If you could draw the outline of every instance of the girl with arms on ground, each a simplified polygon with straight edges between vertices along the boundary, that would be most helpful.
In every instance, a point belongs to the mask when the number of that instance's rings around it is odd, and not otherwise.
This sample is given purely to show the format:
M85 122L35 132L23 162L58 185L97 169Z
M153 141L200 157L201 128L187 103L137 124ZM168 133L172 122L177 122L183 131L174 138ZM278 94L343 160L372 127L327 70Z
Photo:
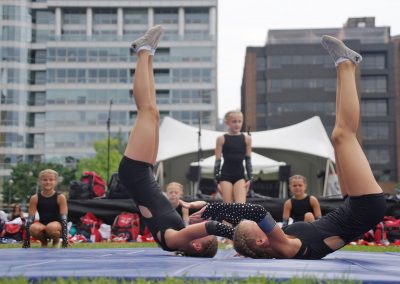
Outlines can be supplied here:
M288 226L283 230L278 226L269 213L264 218L253 221L247 220L242 222L237 226L234 237L234 247L240 254L256 258L284 258L319 259L334 251L339 249L349 242L376 226L383 218L386 210L386 201L381 189L375 180L367 159L357 139L356 133L359 125L360 111L359 101L356 86L356 69L362 58L359 54L350 49L337 39L329 36L322 36L322 44L335 62L337 73L336 118L335 127L332 134L332 139L335 151L336 164L340 186L344 199L344 204L333 211L312 223L304 222L297 222Z
M119 167L119 176L121 181L138 207L145 223L152 234L154 239L164 250L181 252L189 256L212 257L216 254L218 245L215 235L232 235L232 231L225 231L225 225L214 221L202 222L185 227L183 220L172 206L153 176L153 166L156 161L159 139L159 112L156 103L155 87L153 69L153 56L163 31L162 26L155 26L148 30L144 36L133 42L132 47L137 54L137 62L134 76L133 93L137 109L137 117L129 137L127 146ZM200 201L185 206L202 207L207 203Z

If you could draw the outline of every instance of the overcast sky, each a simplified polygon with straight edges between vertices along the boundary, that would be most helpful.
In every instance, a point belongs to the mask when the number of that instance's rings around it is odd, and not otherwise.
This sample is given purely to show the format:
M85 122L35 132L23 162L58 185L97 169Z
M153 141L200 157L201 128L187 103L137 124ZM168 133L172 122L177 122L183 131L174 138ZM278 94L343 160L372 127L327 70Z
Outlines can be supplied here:
M219 117L221 118L228 110L240 108L240 90L243 71L245 51L247 46L264 46L268 30L273 29L333 28L342 27L349 17L375 17L375 26L391 26L391 36L400 34L400 0L338 0L332 1L320 0L218 0L218 77Z

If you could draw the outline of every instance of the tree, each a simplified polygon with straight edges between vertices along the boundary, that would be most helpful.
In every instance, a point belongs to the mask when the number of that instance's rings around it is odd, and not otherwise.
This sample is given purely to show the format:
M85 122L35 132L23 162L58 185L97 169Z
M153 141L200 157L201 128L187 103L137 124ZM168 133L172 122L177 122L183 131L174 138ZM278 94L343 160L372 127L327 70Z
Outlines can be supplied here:
M84 171L94 171L108 183L108 181L106 181L107 177L111 177L112 173L117 172L120 161L122 157L122 148L123 148L120 135L115 138L110 138L110 170L107 176L108 160L108 141L107 139L94 142L94 146L96 153L94 157L82 159L78 162L77 169L76 177L79 179L81 175Z
M3 182L3 200L8 203L27 201L38 189L38 176L40 172L45 169L52 169L58 172L60 178L58 186L58 190L65 190L68 188L70 181L74 179L75 175L75 169L70 169L60 164L48 162L46 163L34 163L30 164L26 163L21 163L14 167L12 169L10 177Z

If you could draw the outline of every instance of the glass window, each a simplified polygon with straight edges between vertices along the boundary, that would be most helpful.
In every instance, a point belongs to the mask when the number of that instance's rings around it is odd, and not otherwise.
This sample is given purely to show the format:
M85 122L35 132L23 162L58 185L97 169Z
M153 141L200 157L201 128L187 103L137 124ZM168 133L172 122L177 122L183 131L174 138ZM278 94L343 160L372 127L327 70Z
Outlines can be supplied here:
M363 63L362 61L361 68L364 69L379 69L381 70L386 68L386 53L364 53L362 54L363 58Z
M268 112L267 112L269 116L276 115L284 115L287 113L297 113L303 112L310 113L321 113L325 115L329 115L334 116L335 114L335 102L316 102L312 103L308 102L272 102L268 104Z
M185 11L185 23L188 24L208 24L209 22L209 12L208 8L186 8Z
M388 114L388 101L385 99L362 99L361 104L361 115L364 117L372 117L376 116L380 117L389 115Z
M46 71L33 71L34 77L34 84L41 85L41 84L45 84L46 82Z
M32 62L34 63L41 64L46 63L46 50L33 50L32 53Z
M33 23L40 24L54 24L55 22L55 16L53 11L47 10L33 10L33 15L32 19Z
M390 155L389 150L385 147L373 146L375 147L369 146L365 146L364 149L366 155L369 162L369 163L374 164L386 164L390 163Z
M157 8L159 9L154 9L154 16L155 24L178 24L179 20L178 15L178 9L176 8Z
M46 96L45 92L30 92L29 95L28 104L34 106L45 105Z
M32 32L32 41L35 42L46 42L50 39L53 34L54 36L54 30L50 29L33 29Z
M147 24L148 22L148 13L147 9L125 9L124 12L124 24Z
M29 8L21 6L7 5L2 5L0 11L0 19L7 20L13 20L18 21L31 22L31 14L30 16L31 11Z
M265 93L266 89L266 82L263 80L257 80L256 83L256 92L259 93Z
M5 126L18 126L19 122L19 112L9 111L1 111L0 114L0 125Z
M387 91L387 80L386 76L361 76L361 92L364 93L386 93Z
M265 69L266 58L265 57L257 56L256 61L256 70L259 71L264 71Z
M362 123L362 136L363 140L385 140L389 139L389 125L385 122L365 122L367 123Z
M117 22L117 10L115 9L93 9L93 20L94 24L116 24Z
M63 24L76 24L85 25L86 23L86 9L75 9L65 8L67 9L63 9Z

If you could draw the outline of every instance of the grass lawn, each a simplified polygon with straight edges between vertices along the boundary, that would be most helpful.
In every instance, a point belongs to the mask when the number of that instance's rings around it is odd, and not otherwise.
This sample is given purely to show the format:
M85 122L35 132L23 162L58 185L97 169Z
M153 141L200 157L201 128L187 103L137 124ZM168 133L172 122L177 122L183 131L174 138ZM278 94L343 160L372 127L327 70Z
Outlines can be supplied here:
M221 280L196 280L177 278L169 278L162 280L148 280L140 279L133 281L126 281L122 279L109 279L105 278L85 279L78 279L74 278L50 280L43 280L33 283L42 283L51 284L49 283L66 284L89 283L98 284L125 284L129 283L140 284L154 284L158 283L163 284L182 284L186 283L191 284L250 284L272 284L279 283L292 284L309 283L314 284L327 283L361 283L356 281L343 279L322 281L314 278L293 278L287 281L282 282L278 282L273 279L266 279L262 277L251 277L244 280L232 279L232 278ZM153 247L157 247L156 243L137 243L133 242L131 243L81 243L73 244L71 248L95 249L106 248L130 248ZM352 246L348 245L341 250L368 252L396 252L400 253L400 246ZM0 278L0 284L30 284L29 280L25 278ZM0 250L6 248L21 248L21 244L0 244ZM31 248L40 248L39 244L33 243ZM220 248L224 249L225 245L220 244Z

